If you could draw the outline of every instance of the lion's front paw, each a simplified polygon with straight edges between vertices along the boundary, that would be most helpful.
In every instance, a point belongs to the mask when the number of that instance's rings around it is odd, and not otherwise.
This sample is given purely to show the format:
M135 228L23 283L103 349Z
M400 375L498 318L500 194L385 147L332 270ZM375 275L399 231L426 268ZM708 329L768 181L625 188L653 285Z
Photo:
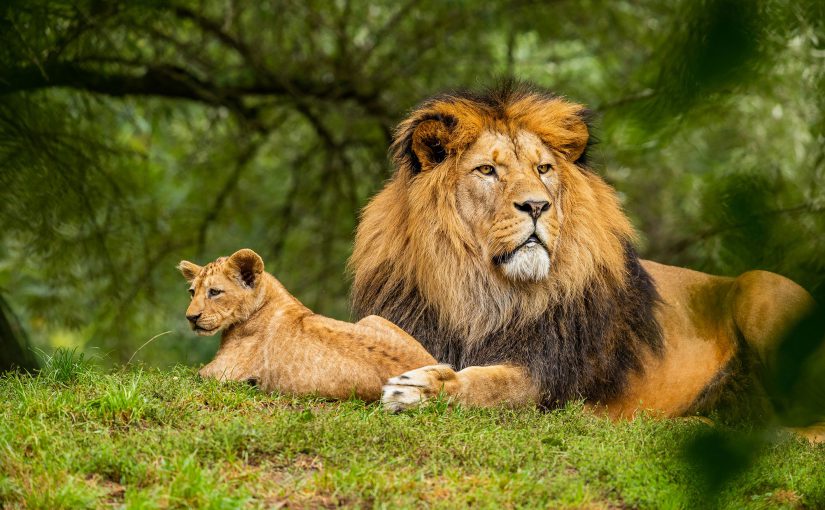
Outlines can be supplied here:
M392 412L399 412L416 406L436 396L442 391L449 395L455 393L458 383L455 371L448 365L431 365L406 372L399 376L389 379L383 387L381 400L385 409Z

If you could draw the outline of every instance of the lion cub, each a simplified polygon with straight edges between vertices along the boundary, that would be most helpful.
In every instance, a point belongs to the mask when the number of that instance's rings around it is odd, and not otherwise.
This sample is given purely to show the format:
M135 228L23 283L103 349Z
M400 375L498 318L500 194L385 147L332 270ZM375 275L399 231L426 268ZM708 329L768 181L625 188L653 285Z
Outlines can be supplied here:
M220 346L214 359L198 372L203 377L254 382L265 391L280 391L299 395L310 394L342 399L354 396L370 401L380 399L383 383L389 378L409 370L436 363L435 359L413 338L395 325L377 316L369 316L354 324L335 320L315 314L303 305L282 286L275 277L265 272L262 258L252 250L241 249L229 257L222 257L202 267L187 261L181 261L178 268L189 283L192 300L185 314L193 330L200 335L211 335L223 330Z

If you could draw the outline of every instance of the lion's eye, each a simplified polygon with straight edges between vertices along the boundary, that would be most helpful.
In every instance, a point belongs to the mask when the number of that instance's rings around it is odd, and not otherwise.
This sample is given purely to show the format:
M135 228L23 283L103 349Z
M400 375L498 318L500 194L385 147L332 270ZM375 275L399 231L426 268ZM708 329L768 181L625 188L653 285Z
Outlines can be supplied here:
M190 288L191 289L188 289L189 294L193 297L195 292L196 291L192 288Z
M541 164L537 166L537 169L538 173L542 175L547 173L548 172L553 168L551 164Z
M212 288L211 287L208 291L208 295L210 298L215 297L221 294L223 291L218 289Z
M489 165L481 165L477 167L474 170L485 176L492 176L496 174L495 168L493 166Z

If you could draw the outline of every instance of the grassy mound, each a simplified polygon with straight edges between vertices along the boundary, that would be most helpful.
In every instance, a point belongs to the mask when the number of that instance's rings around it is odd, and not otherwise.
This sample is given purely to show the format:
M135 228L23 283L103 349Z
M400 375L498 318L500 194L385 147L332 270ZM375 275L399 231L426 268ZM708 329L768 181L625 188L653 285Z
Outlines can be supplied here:
M405 415L388 415L378 405L354 401L339 402L265 394L244 385L199 380L192 368L180 367L171 370L129 369L106 372L69 353L58 353L38 376L9 374L0 378L0 508L153 508L404 507L694 508L709 505L706 480L682 452L682 447L711 430L699 420L658 420L647 417L617 424L595 417L575 405L551 413L537 410L474 410L450 407L441 401ZM755 463L726 484L714 504L731 508L820 508L825 506L825 446L814 447L786 433L772 435Z

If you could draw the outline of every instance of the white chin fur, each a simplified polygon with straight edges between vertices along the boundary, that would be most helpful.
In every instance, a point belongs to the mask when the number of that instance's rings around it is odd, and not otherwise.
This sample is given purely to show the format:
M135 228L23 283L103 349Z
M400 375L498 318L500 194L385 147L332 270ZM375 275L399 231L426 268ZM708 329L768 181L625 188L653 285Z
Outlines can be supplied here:
M513 280L521 281L536 282L543 280L548 276L550 268L550 257L546 250L541 246L536 245L529 247L526 246L520 249L505 263L500 266L507 277Z

